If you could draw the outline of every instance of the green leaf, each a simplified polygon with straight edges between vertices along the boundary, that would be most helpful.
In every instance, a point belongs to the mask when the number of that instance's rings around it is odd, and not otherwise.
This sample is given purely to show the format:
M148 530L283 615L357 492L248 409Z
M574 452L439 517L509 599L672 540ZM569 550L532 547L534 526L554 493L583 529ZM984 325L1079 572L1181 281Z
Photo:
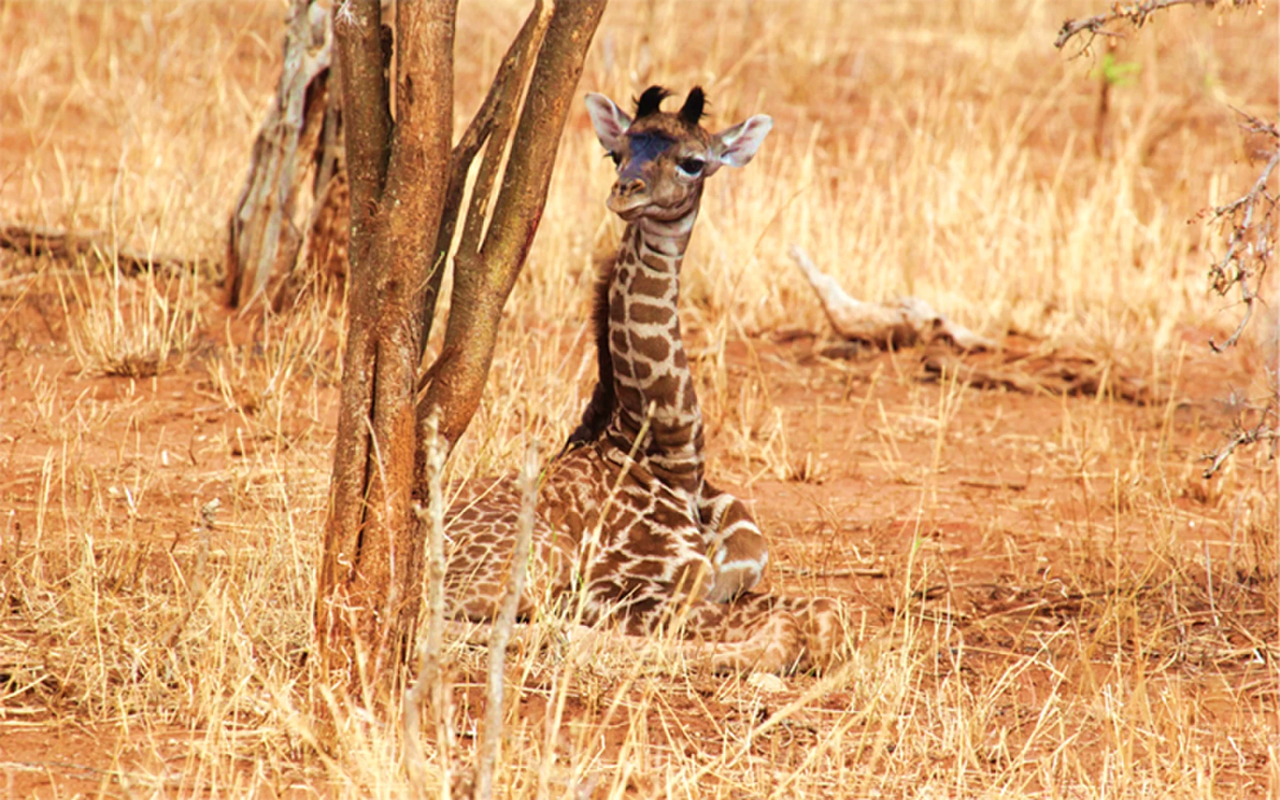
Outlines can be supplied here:
M1131 85L1133 76L1137 75L1141 70L1141 65L1135 62L1119 62L1112 53L1105 53L1099 66L1094 72L1094 75L1099 77L1108 84L1115 86Z

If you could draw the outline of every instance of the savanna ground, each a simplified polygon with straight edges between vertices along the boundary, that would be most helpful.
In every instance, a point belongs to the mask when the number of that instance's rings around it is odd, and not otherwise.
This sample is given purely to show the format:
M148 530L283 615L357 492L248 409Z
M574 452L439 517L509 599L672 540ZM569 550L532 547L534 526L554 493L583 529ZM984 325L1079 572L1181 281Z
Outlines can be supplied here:
M1240 309L1206 291L1205 269L1222 241L1192 219L1200 208L1241 194L1258 172L1230 105L1273 119L1277 104L1277 8L1224 14L1179 8L1117 45L1114 63L1135 65L1098 120L1103 46L1074 61L1050 44L1063 18L1102 10L1103 3L1004 0L708 3L613 3L598 33L580 86L626 100L651 82L708 88L717 127L764 110L777 126L749 168L713 178L685 270L682 312L709 428L710 475L749 498L772 543L771 589L840 596L850 608L856 655L828 675L765 680L713 675L659 645L639 658L608 650L585 658L544 624L546 646L513 654L500 795L561 797L1264 796L1280 794L1277 716L1277 472L1264 450L1242 451L1211 481L1199 459L1267 390L1264 365L1275 363L1275 314L1263 309L1238 349L1214 357L1206 342L1234 328ZM197 260L194 268L121 275L91 255L71 263L0 251L0 789L12 796L407 796L399 721L342 716L336 731L316 727L328 697L305 656L336 412L343 320L340 301L310 299L283 316L235 315L215 303L225 225L279 69L283 1L0 2L0 220L102 232L121 245ZM485 403L450 465L455 477L512 471L531 440L553 449L570 431L594 378L587 313L593 254L619 232L602 204L612 177L582 111L571 115L539 237L510 304ZM916 350L830 358L827 322L785 251L793 241L864 300L914 293L978 332L1082 350L1155 389L1147 403L975 389L949 375L926 379ZM465 124L525 10L522 3L463 3L458 41L458 121ZM483 651L452 647L456 768L468 761L480 708ZM426 736L431 781L441 781L434 735Z

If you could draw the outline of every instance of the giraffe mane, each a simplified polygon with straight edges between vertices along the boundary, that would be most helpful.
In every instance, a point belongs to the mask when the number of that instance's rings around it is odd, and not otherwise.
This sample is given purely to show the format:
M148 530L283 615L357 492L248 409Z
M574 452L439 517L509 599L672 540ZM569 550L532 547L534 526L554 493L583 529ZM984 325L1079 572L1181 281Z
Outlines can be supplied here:
M597 381L588 404L584 410L579 424L569 437L565 446L566 451L594 440L602 434L610 420L616 404L614 392L612 359L609 348L609 290L616 263L617 254L613 254L598 263L592 306L592 321L597 351Z

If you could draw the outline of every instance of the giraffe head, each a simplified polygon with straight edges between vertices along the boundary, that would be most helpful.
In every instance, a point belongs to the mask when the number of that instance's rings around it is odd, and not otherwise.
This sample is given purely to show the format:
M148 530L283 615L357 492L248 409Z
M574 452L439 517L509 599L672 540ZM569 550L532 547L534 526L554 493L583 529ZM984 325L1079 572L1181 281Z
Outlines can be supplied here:
M661 220L679 219L697 208L704 180L722 165L740 167L749 162L772 127L772 118L759 114L714 135L700 125L706 99L701 87L694 87L678 113L663 112L659 106L671 93L661 86L651 86L643 92L636 104L634 119L603 94L587 94L586 105L598 138L616 164L618 177L608 201L608 207L628 222L643 217Z

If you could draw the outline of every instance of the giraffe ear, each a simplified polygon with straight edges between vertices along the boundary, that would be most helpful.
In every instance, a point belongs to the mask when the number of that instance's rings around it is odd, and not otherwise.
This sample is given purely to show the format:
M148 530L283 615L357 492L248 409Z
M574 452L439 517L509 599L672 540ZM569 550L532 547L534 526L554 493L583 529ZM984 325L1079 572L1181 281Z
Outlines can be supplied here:
M632 123L632 119L609 98L601 94L589 93L585 99L587 110L600 143L611 153L617 153L622 146L625 133Z
M712 151L721 163L735 167L745 166L752 158L773 126L771 117L764 115L757 115L716 135L713 140Z

